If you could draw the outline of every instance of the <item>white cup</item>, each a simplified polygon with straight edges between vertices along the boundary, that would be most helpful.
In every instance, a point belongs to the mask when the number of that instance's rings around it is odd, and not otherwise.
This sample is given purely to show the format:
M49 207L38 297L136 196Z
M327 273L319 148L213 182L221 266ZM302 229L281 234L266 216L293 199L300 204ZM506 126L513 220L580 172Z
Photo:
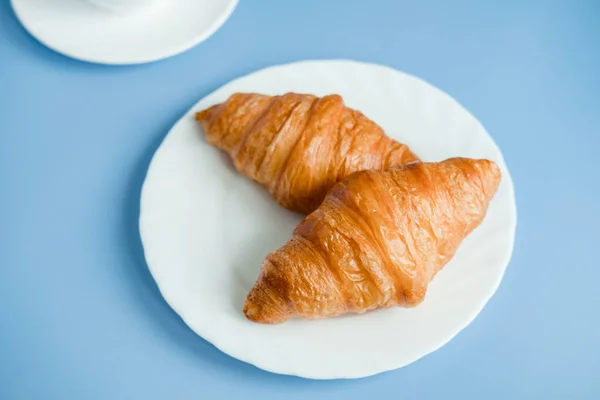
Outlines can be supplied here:
M90 3L96 6L101 8L106 9L113 11L131 11L140 9L147 8L155 5L164 0L85 0Z

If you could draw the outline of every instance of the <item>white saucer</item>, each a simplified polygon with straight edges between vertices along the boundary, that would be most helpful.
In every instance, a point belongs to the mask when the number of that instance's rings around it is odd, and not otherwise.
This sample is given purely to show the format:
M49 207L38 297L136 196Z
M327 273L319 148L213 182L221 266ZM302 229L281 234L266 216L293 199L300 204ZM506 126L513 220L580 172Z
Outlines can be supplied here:
M113 12L95 6L83 0L11 0L15 13L25 28L42 43L56 51L76 59L103 64L137 64L159 60L184 52L212 35L228 18L237 4L237 0L167 0L155 6L129 12Z
M269 371L319 379L363 377L407 365L444 345L474 319L497 289L512 253L516 222L516 210L513 183L500 151L483 126L451 97L420 79L383 66L346 61L309 61L268 68L230 82L194 105L167 135L151 162L141 195L140 231L148 266L166 300L193 330L227 354ZM248 322L242 311L244 300L256 280L262 259L287 241L301 216L282 208L258 185L235 171L226 155L205 142L202 130L193 118L195 112L227 99L233 92L254 92L277 94L292 91L321 95L336 93L343 95L346 104L361 111L380 124L390 136L409 145L423 160L436 161L455 156L492 159L502 169L502 181L482 224L465 239L453 259L430 284L425 301L414 309L395 308L317 321L290 320L275 327Z

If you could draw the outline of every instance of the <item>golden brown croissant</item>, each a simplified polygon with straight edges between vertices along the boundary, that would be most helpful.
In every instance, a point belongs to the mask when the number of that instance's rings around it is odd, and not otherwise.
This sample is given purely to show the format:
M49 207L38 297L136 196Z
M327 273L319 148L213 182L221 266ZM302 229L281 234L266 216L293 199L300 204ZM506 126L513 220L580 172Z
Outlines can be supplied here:
M312 95L290 93L280 96L269 96L251 93L235 93L225 102L211 107L196 114L196 118L202 125L208 142L228 153L238 171L265 186L277 202L289 209L306 213L311 212L320 205L328 190L338 181L355 171L371 169L384 169L418 160L408 147L387 137L379 126L358 111L346 107L340 95L331 95L319 98Z
M492 161L455 158L438 163L426 163L418 162L385 171L364 171L353 174L333 187L320 207L304 219L296 228L290 240L283 247L267 256L263 262L258 280L248 296L243 310L248 319L262 323L279 323L293 317L312 319L330 317L350 312L361 313L375 308L396 306L413 307L423 301L429 283L438 271L452 258L463 239L483 221L489 203L496 191L500 180L500 170Z

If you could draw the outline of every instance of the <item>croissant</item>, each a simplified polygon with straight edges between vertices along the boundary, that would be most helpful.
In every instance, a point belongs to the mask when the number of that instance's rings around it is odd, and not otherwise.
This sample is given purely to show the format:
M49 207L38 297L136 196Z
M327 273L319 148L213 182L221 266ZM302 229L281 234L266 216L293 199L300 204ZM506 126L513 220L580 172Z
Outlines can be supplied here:
M430 281L452 258L463 239L481 223L501 178L500 170L492 161L455 158L438 163L417 162L385 171L364 171L353 174L333 187L319 208L304 219L295 229L291 238L284 246L267 256L261 266L261 272L242 309L249 320L261 323L274 324L295 317L310 319L331 317L346 313L362 313L376 308L397 306L414 307L423 301Z
M340 95L331 95L320 98L307 94L288 93L281 96L269 96L252 93L236 93L223 103L215 105L196 114L196 119L203 127L208 143L227 152L238 171L264 186L278 203L289 209L309 214L320 205L329 189L338 181L356 171L371 169L384 169L418 160L408 147L386 136L382 128L358 111L346 107Z

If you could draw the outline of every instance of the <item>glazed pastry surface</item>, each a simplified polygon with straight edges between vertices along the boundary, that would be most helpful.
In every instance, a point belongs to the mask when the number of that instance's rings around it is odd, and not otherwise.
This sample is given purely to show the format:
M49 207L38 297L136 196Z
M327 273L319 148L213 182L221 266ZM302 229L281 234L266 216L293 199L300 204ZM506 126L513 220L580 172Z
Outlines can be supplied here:
M256 181L266 188L278 203L289 209L307 214L313 211L320 205L329 189L337 182L356 171L385 169L418 160L408 147L386 136L381 127L360 112L346 107L340 95L331 95L320 98L307 94L288 93L281 96L269 96L253 93L236 93L224 102L197 113L196 118L204 130L208 143L226 152L239 172Z
M495 194L501 178L500 170L492 161L461 158L452 158L439 163L417 162L387 170L356 172L335 185L327 195L323 203L296 227L290 240L284 246L270 254L263 261L258 279L246 300L243 310L247 318L256 322L274 324L296 317L311 319L331 317L346 313L362 313L376 308L397 306L414 307L423 301L430 281L452 258L463 239L482 222L490 201Z

